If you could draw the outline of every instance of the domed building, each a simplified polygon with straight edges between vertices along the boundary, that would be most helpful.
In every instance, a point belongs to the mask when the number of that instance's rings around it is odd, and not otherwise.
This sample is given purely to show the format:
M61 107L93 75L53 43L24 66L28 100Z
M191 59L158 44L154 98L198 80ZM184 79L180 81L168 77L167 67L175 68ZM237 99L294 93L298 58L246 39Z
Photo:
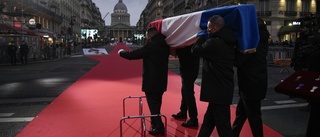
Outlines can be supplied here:
M128 41L131 42L133 37L133 33L135 28L135 26L130 26L130 15L128 12L127 7L123 2L123 0L119 0L119 1L114 7L113 13L111 15L111 25L109 26L107 26L107 30L109 37L111 41L124 42Z

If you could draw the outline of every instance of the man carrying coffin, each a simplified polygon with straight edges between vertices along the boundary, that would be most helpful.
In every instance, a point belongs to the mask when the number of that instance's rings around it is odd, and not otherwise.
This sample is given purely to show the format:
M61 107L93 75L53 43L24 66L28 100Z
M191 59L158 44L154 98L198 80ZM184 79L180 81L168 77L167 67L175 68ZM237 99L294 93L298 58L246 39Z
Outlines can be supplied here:
M168 59L170 51L168 46L165 40L165 38L162 34L158 33L157 28L152 27L147 30L146 34L148 41L146 45L141 48L131 51L125 51L121 48L118 52L120 56L126 59L130 60L134 60L143 59L143 71L142 90L145 94L149 109L152 115L162 114L160 112L162 103L162 99L163 93L167 90L168 68ZM164 135L164 125L162 121L160 116L155 117L151 117L151 121L152 129L148 131L150 135Z

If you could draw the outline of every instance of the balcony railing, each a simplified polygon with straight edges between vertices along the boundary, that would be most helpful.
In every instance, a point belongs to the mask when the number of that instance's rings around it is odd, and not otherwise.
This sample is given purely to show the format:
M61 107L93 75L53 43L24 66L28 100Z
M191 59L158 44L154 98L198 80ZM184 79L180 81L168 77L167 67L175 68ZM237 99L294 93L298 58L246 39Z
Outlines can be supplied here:
M314 13L310 12L300 12L300 16L305 17L305 16L309 16Z
M271 14L271 11L258 11L257 14L257 16L263 17L267 17L271 16L272 12Z
M285 11L285 16L297 16L297 11Z
M182 8L184 9L185 3L185 1L183 1L174 6L174 12L175 12Z
M81 22L85 23L89 23L90 21L87 19L81 19Z
M53 15L55 16L55 20L59 22L62 22L63 18L59 15L52 11L51 11L48 9L42 6L37 3L36 3L31 0L26 0L22 1L18 0L12 0L12 2L17 3L21 3L21 2L28 7L33 7L31 11L30 9L30 13L43 13L47 15L48 16L54 17L53 16Z

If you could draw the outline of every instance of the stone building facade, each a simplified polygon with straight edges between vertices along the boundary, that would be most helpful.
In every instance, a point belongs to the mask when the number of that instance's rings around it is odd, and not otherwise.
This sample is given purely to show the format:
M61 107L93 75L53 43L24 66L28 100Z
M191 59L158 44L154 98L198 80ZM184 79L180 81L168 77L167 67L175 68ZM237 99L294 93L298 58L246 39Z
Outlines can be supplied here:
M123 0L119 0L119 1L114 7L113 13L111 13L111 24L110 26L106 26L107 36L108 36L108 40L112 42L131 42L133 41L133 37L135 30L135 26L131 26L130 23L130 15L128 12L127 7L124 3Z

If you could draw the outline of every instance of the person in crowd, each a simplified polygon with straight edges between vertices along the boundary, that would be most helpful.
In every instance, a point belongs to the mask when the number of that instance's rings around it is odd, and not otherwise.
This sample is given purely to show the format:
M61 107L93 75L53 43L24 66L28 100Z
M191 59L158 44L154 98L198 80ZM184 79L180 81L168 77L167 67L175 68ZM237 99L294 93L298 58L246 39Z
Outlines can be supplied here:
M248 119L252 133L254 137L263 137L263 130L261 114L261 102L266 96L268 80L267 63L268 46L269 32L264 21L260 18L258 18L258 24L260 40L256 49L256 52L252 53L245 54L245 53L236 52L236 60L235 65L237 70L239 93L240 98L236 110L236 118L233 123L232 129L234 137L239 137L241 131L246 119Z
M46 44L44 46L44 59L46 60L50 59L50 46Z
M165 40L165 36L159 33L155 27L151 27L146 31L146 35L148 40L147 44L140 48L132 51L125 51L121 48L118 52L119 55L124 58L129 60L133 60L142 59L143 61L143 71L142 90L145 94L149 109L152 115L162 114L160 113L162 102L162 97L164 93L167 89L168 73L168 61L170 50ZM160 116L156 117L151 117L151 124L152 128L149 130L149 134L154 135L164 135L164 125L162 121Z
M22 41L22 43L20 47L20 51L21 63L23 64L27 64L28 62L28 60L29 48L26 42L24 41Z
M294 47L294 50L293 55L291 59L291 63L290 65L295 71L304 70L306 69L306 65L307 65L305 60L306 60L302 50L304 46L308 45L309 29L304 25L302 25L301 28L300 36L301 37L297 38L296 43Z
M306 66L307 71L310 71L320 73L320 62L319 64L320 56L320 36L318 31L316 31L316 33L310 35L310 37L308 40L309 46L307 51L304 51L307 57L308 56L305 61L307 65ZM307 128L306 133L306 137L319 137L320 135L320 125L319 127L320 120L320 116L319 118L320 112L320 100L312 99L313 100L310 99L308 100L309 104L309 119ZM314 85L313 89L318 88L320 88L315 86Z
M51 54L52 59L56 58L57 53L57 49L56 44L52 43L51 47L52 49L52 56Z
M185 127L197 127L198 125L198 114L196 102L194 94L194 83L197 77L198 77L199 67L200 58L191 53L191 49L192 45L186 47L175 49L177 57L178 55L179 61L179 69L182 82L181 92L182 100L181 98L180 110L177 114L172 114L172 117L176 119L187 119L187 115L188 113L190 119L189 120L182 123L181 125Z
M310 112L308 124L306 133L306 137L316 137L320 136L320 125L319 127L320 119L320 101L310 100L309 99ZM320 56L320 40L319 42L320 36L318 36L316 37L317 41L317 47L312 54L312 56L309 61L310 61L309 71L312 71L320 73L320 62L319 64Z
M65 56L65 45L64 47L65 44L61 42L59 45L60 52L59 50L60 54L59 58L60 56L60 58L64 56Z
M67 49L67 55L71 55L72 43L70 42L68 42Z
M200 94L200 100L208 103L207 109L205 113L202 125L198 134L199 137L209 137L213 131L216 125L218 133L220 137L232 137L231 123L230 118L230 106L232 102L234 89L234 72L233 68L235 59L235 49L236 39L231 29L225 26L224 18L218 15L213 15L208 21L207 29L209 33L209 37L207 40L205 35L199 37L199 38L192 48L192 53L203 58L202 80Z
M10 60L11 65L16 65L17 59L16 53L18 49L14 41L10 42L8 45L7 52L8 56L9 54Z
M294 49L293 55L291 59L291 62L290 67L291 67L296 71L308 70L307 69L310 64L309 61L308 61L310 57L308 54L304 53L306 48L309 44L308 41L310 34L310 32L308 27L306 24L302 23L301 28L300 36L301 37L297 38L296 43ZM308 105L303 107L299 108L299 110L304 111L310 111L310 104L308 103ZM306 101L309 102L308 100Z
M36 60L36 56L37 52L36 54L37 50L37 45L35 43L34 41L31 46L31 51L30 49L32 56L34 62Z

